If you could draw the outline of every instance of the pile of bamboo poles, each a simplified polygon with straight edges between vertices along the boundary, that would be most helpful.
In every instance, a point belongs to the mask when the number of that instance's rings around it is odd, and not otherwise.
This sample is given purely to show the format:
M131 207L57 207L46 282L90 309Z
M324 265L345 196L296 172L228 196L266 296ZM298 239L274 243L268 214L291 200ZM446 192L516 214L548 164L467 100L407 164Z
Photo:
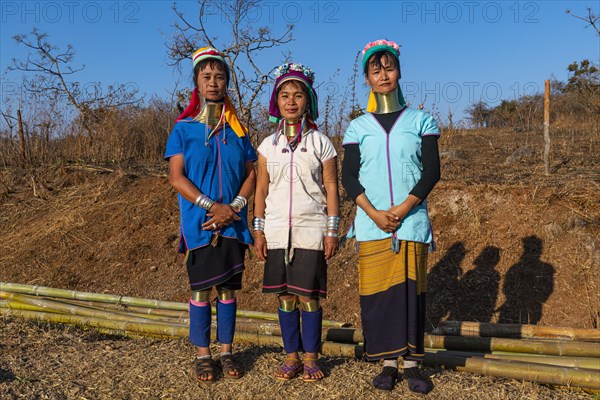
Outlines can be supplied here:
M578 387L594 391L600 390L600 330L549 327L528 325L445 321L430 335L425 335L425 363L433 366L486 375L532 381L547 384ZM68 290L0 282L0 314L17 316L51 322L93 327L104 333L134 336L173 337L188 337L189 324L187 304L182 303ZM238 310L238 321L236 327L236 341L249 342L258 345L282 345L280 328L276 322L278 314ZM346 323L324 320L322 354L333 356L361 357L363 337L361 329L349 328Z

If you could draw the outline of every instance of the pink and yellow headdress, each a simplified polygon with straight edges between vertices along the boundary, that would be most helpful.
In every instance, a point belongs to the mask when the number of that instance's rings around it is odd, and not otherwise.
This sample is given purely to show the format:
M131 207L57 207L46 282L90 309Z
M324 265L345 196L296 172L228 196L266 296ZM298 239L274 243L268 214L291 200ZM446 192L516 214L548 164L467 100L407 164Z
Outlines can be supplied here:
M368 65L368 61L371 56L376 53L382 51L388 52L397 58L399 63L400 47L397 43L383 39L379 39L372 42L367 43L362 52L362 65L363 71L366 76ZM370 91L367 108L366 112L374 112L377 106L374 93ZM398 86L398 98L399 102L402 107L407 106L401 90Z
M224 108L223 112L225 121L232 129L238 137L243 137L247 134L247 129L239 120L236 114L235 108L231 102L228 95L226 93L224 100ZM176 122L188 117L193 119L199 114L202 109L203 104L198 89L193 89L189 105L186 108L176 120ZM224 58L220 52L214 48L210 47L204 47L195 51L192 56L193 66L194 67L201 61L207 59L215 59L221 61L226 65Z

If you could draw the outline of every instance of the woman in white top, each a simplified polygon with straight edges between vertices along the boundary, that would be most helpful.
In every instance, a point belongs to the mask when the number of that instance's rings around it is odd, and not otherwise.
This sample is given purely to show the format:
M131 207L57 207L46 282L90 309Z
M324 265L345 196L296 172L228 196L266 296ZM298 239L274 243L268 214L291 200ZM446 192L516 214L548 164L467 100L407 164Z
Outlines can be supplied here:
M270 103L270 121L278 123L278 131L263 140L258 149L259 154L253 223L256 255L265 263L263 293L277 293L279 301L279 317L284 347L287 357L285 361L275 372L276 379L289 380L303 372L303 381L317 381L325 377L316 362L321 343L322 309L318 300L327 297L327 260L334 255L338 248L338 219L337 153L327 136L317 131L314 121L318 118L317 97L313 88L314 74L310 69L300 64L291 63L280 66L276 71L276 80ZM299 357L299 350L306 351L302 362ZM302 313L298 309L298 303L302 304Z

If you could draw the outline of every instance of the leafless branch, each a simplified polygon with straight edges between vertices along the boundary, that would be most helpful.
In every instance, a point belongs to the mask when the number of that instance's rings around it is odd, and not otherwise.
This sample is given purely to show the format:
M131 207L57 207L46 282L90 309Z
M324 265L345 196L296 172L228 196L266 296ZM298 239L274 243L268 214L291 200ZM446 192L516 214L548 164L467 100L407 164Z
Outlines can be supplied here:
M167 45L169 50L169 57L173 65L179 65L184 60L189 58L195 49L202 46L211 46L219 49L229 66L231 73L230 89L232 100L237 106L242 118L247 125L251 122L251 111L256 100L269 80L269 75L273 70L272 66L267 70L263 70L257 61L262 51L285 45L293 40L292 33L294 26L289 24L282 33L277 35L273 33L269 27L256 27L250 22L249 13L262 3L258 0L238 0L232 1L200 0L199 19L197 25L185 18L182 11L174 5L173 9L179 20L175 25L176 33ZM227 26L230 39L217 42L217 38L210 35L206 23L207 13L213 10L223 19L221 24Z
M22 45L31 50L24 61L13 59L12 64L8 69L17 71L36 73L31 79L24 78L25 89L29 92L47 96L60 96L67 99L68 103L78 111L84 127L89 133L88 112L94 108L115 107L138 103L141 99L137 97L137 90L122 84L108 85L104 91L100 83L93 83L87 86L86 91L82 90L80 82L67 82L67 77L83 70L86 66L73 66L75 51L71 45L66 45L66 50L62 52L55 46L47 42L48 35L34 28L29 35L17 35L13 37L17 44Z
M590 26L595 29L596 33L600 36L600 17L599 15L595 15L591 8L587 8L588 15L584 17L580 16L577 15L572 13L570 9L565 12L575 18L579 19L587 23L585 27L586 29L589 25Z

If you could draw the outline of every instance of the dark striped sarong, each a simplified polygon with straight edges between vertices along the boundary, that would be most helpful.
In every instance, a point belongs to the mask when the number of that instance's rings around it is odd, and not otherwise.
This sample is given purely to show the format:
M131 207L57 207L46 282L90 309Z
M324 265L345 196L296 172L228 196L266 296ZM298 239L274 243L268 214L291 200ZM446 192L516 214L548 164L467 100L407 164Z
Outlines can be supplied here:
M370 360L403 357L416 360L422 360L424 353L424 333L426 304L427 258L428 245L423 243L401 241L399 254L392 253L390 238L376 241L359 242L359 289L362 325L365 339L365 359Z
M220 286L226 289L237 290L241 289L242 279L242 275L244 268L244 257L247 245L239 242L238 239L219 237L216 248L210 245L188 251L186 258L186 264L191 290L203 290L208 289L214 286Z
M274 249L267 251L267 260L264 267L263 293L286 293L293 294L310 298L326 298L327 292L327 264L322 250L299 249L294 249L294 254L288 265L285 264L285 249Z

